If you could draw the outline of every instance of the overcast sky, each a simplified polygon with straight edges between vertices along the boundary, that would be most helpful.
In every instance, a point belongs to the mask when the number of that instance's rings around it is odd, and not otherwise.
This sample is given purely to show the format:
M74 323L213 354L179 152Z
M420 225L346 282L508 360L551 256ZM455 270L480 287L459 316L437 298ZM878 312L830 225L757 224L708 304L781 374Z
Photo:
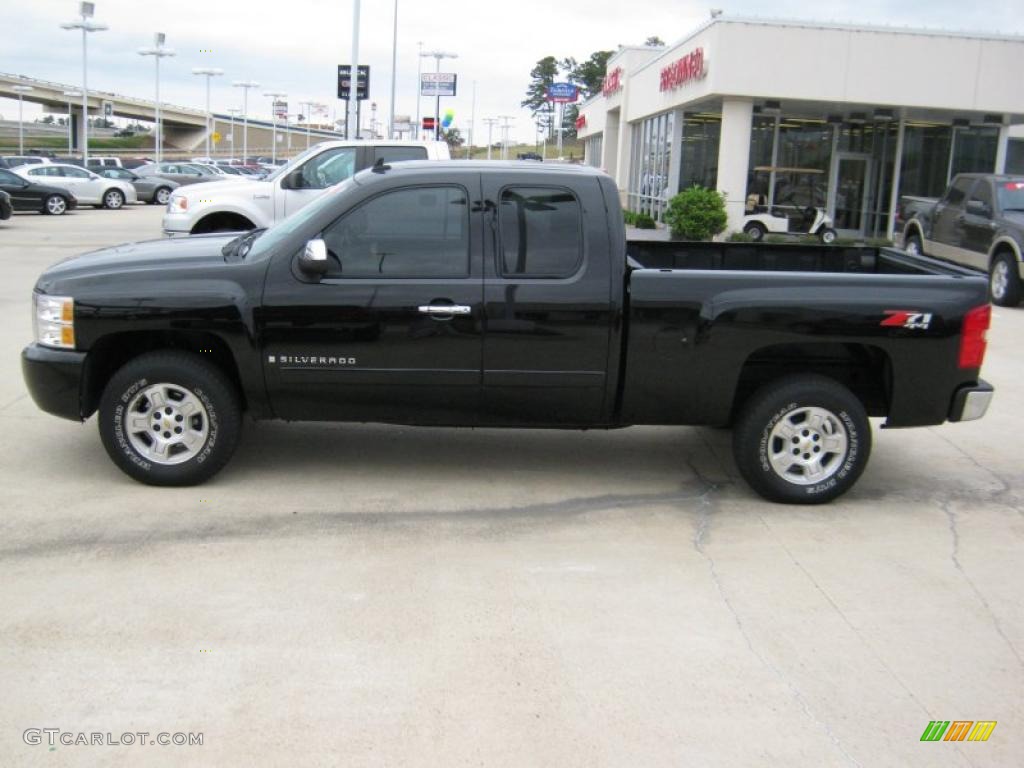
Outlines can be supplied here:
M443 0L432 2L399 0L396 112L414 115L418 41L428 50L440 49L457 53L460 58L441 67L459 74L459 96L442 100L442 109L454 108L456 124L465 131L470 120L472 85L476 80L477 142L485 140L483 116L514 115L514 137L531 141L535 133L528 113L519 107L533 66L543 56L586 58L592 51L639 43L654 34L671 43L705 20L711 7L723 8L726 16L758 16L1024 34L1023 0L986 0L981 4L951 0L746 0L705 3L692 0ZM269 118L270 104L263 91L287 91L292 112L299 101L315 100L343 110L335 95L335 67L351 58L352 0L96 0L96 20L108 24L110 30L89 35L89 87L145 98L154 98L154 59L140 57L135 50L152 42L153 32L162 31L178 56L162 61L161 98L171 103L201 107L204 99L203 79L190 74L193 66L220 66L226 74L213 80L212 105L218 112L241 105L241 91L230 87L232 79L257 80L263 87L250 93L250 114ZM0 30L4 30L0 70L75 85L81 82L80 34L59 29L59 23L72 19L79 4L72 0L0 0ZM392 19L394 0L362 0L360 60L371 67L371 97L378 105L378 117L387 118L391 71ZM16 102L0 99L0 115L16 119ZM424 59L424 69L433 69L434 59ZM26 115L38 116L39 110L26 107ZM423 99L424 114L434 108Z

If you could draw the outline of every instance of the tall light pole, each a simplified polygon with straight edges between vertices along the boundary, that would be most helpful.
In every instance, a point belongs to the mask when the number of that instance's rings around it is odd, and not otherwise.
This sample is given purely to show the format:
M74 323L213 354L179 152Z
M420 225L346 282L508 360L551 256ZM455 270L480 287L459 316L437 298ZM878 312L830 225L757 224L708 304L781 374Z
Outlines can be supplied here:
M418 41L417 75L416 92L416 115L413 135L415 139L419 139L421 127L421 85L422 75L423 41Z
M388 139L396 139L394 129L395 103L396 83L397 49L398 11L398 0L395 0L394 4L393 25L393 42L390 105L388 127Z
M476 80L474 80L472 90L471 114L468 138L469 150L467 155L467 159L472 159L475 125L476 86Z
M243 116L243 164L248 162L247 140L248 118L247 97L250 89L259 87L259 83L254 81L233 81L232 86L243 89L243 106L242 110Z
M19 109L19 116L18 120L19 128L19 155L24 155L23 128L23 94L34 90L31 86L19 85L12 88L18 95Z
M492 130L494 125L499 122L497 118L484 118L483 121L487 126L488 133L487 148L487 160L492 160Z
M230 115L230 132L231 154L236 156L235 125L235 117L243 111L238 108L228 108L227 110Z
M350 74L351 78L351 85L347 107L347 128L346 137L350 139L359 139L358 117L359 51L359 34L360 0L353 0L352 49L351 48L352 58Z
M277 119L276 102L288 96L283 92L265 92L263 96L271 98L272 102L272 164L276 164L276 146L277 140L276 131Z
M211 120L210 105L210 84L212 76L219 76L224 74L222 69L216 68L193 68L191 72L195 75L205 76L206 80L206 159L211 158L211 151L210 147L211 133L210 118Z
M67 99L68 109L68 153L69 157L73 152L73 142L72 123L73 119L72 108L72 99L77 98L81 96L81 92L77 91L64 91L63 94Z
M424 52L419 55L422 57L430 57L435 58L435 74L440 73L440 63L443 58L450 58L454 59L458 57L458 54L437 50L438 51ZM440 95L436 95L435 100L435 140L439 140L441 135L440 116ZM437 94L437 82L435 82L435 94Z
M139 48L138 53L143 56L153 56L155 60L155 113L154 128L155 162L159 163L161 158L163 138L162 133L160 87L160 59L166 57L172 57L176 55L175 50L164 47L165 33L155 33L154 38L154 46L147 48Z
M318 112L326 109L326 105L318 102L308 101L304 102L300 102L300 106L306 106L306 149L308 149L310 145L311 121L312 112L313 108L316 108Z
M92 32L103 31L108 29L107 25L92 21L95 9L95 2L81 2L79 13L82 20L60 24L61 28L71 30L82 29L82 56L83 78L82 97L83 119L82 141L83 155L83 165L88 166L88 98L87 75L87 33Z
M508 160L508 143L509 137L510 121L514 120L514 116L502 115L498 116L502 123L501 127L502 131L502 141L501 160Z

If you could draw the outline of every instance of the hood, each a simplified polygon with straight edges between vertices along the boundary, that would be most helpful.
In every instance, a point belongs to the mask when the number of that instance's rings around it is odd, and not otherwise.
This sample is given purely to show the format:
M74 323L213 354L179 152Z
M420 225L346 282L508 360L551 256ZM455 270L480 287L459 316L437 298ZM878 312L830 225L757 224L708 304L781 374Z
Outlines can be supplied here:
M268 195L272 193L272 183L260 180L238 179L228 176L225 180L217 181L216 195L245 195L262 192ZM210 193L202 186L207 182L200 182L195 184L184 186L175 191L176 195L190 198L194 195L199 197Z
M238 233L221 234L221 233L173 239L165 239L128 243L85 253L65 259L46 270L37 283L37 289L46 293L59 293L68 281L108 282L125 277L136 278L146 272L158 273L164 271L180 274L191 269L201 269L216 265L224 266L223 246L236 237Z

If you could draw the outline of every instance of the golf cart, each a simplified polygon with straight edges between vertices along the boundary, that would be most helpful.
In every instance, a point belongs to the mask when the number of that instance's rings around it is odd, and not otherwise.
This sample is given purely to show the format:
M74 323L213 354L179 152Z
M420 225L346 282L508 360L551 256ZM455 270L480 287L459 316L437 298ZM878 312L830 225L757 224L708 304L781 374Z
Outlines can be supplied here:
M769 206L764 194L750 194L747 199L743 231L758 243L768 234L789 235L817 235L824 244L835 242L837 235L831 218L822 207L809 204L802 206L801 201L811 202L815 200L815 176L825 174L819 169L759 166L754 171L775 174L782 173L806 182L806 189L801 189L799 185L792 185L785 177L776 183L773 204Z

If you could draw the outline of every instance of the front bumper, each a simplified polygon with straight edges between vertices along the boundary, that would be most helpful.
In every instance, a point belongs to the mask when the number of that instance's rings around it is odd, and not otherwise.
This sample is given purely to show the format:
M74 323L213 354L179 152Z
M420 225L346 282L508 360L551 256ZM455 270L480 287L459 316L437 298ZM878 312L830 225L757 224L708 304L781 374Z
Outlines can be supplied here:
M162 228L165 235L169 237L175 237L186 236L190 234L192 225L191 217L187 214L175 213L165 213L162 222Z
M975 385L970 385L962 387L955 393L949 415L949 421L956 422L980 419L985 415L994 394L994 388L982 379Z
M86 353L69 350L55 349L32 343L22 351L22 367L23 377L32 399L41 410L60 417L81 422L81 385Z

